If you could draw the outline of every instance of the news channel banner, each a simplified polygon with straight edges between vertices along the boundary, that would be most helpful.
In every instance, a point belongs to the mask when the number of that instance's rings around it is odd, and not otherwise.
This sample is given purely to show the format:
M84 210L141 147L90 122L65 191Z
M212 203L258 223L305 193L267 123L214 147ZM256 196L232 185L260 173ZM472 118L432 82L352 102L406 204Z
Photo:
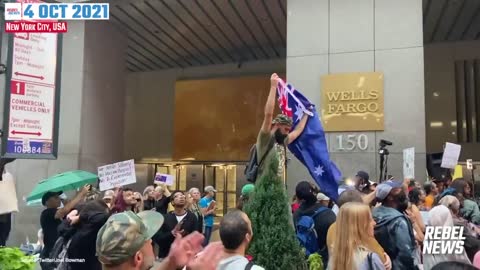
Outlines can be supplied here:
M37 3L5 3L5 32L10 33L64 33L68 31L67 20L109 20L109 3L42 3Z

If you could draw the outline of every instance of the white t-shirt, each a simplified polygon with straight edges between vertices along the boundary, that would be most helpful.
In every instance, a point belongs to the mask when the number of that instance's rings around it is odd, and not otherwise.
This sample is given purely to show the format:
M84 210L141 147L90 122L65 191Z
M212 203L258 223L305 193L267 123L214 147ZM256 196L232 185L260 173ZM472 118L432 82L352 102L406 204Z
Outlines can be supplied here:
M243 256L239 255L237 255L225 259L221 261L220 262L217 267L217 270L234 270L245 269L249 261ZM256 265L255 265L250 269L255 270L265 270L264 268Z
M339 209L338 205L334 204L334 207L333 205L332 210L335 214L336 215L338 215Z
M186 217L187 213L187 211L185 214L180 216L176 215L177 222L179 223Z

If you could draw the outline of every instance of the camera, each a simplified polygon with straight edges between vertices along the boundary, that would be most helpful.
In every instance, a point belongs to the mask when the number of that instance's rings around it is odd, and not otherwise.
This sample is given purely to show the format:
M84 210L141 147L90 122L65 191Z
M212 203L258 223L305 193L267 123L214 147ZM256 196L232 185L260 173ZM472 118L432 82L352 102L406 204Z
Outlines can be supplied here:
M394 144L390 141L386 141L388 140L381 139L379 143L380 149L379 147L378 153L380 157L380 176L379 181L380 183L387 180L386 177L387 177L388 169L388 162L389 150L385 147L390 146Z
M381 139L379 143L379 145L381 148L385 148L384 147L393 145L393 143L389 141L382 139Z

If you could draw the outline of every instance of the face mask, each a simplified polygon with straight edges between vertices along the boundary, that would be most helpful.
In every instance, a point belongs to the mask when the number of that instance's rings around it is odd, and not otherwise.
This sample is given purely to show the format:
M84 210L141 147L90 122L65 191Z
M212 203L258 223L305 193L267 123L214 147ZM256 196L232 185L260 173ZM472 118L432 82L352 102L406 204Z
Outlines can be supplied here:
M275 132L275 139L278 144L283 144L285 140L288 135L287 134L283 134L278 128Z

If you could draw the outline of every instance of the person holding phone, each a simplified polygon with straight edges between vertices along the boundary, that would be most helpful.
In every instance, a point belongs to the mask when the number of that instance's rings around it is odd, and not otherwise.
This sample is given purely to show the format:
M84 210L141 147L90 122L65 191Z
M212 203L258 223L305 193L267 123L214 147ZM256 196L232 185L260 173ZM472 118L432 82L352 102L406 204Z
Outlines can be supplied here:
M45 193L42 197L42 204L47 208L42 211L40 218L40 222L44 236L44 247L40 256L40 258L48 258L49 254L55 243L58 237L57 227L61 224L62 219L79 203L83 200L91 188L91 185L85 185L80 191L73 200L69 201L63 208L59 208L61 203L60 195L64 192L61 191L57 192L49 192ZM42 269L45 270L49 268L41 263Z
M212 232L214 221L215 212L217 208L216 203L213 198L214 198L216 192L217 192L213 186L208 186L204 188L205 196L200 200L199 205L201 209L202 213L204 217L204 235L205 237L203 245L204 247L208 245Z
M152 239L159 247L159 251L158 258L164 258L168 256L171 246L178 234L179 236L185 236L197 230L198 226L198 220L194 213L186 210L186 195L181 191L174 191L171 195L172 204L174 207L174 211L168 213L165 217L165 221L159 231L154 235Z

